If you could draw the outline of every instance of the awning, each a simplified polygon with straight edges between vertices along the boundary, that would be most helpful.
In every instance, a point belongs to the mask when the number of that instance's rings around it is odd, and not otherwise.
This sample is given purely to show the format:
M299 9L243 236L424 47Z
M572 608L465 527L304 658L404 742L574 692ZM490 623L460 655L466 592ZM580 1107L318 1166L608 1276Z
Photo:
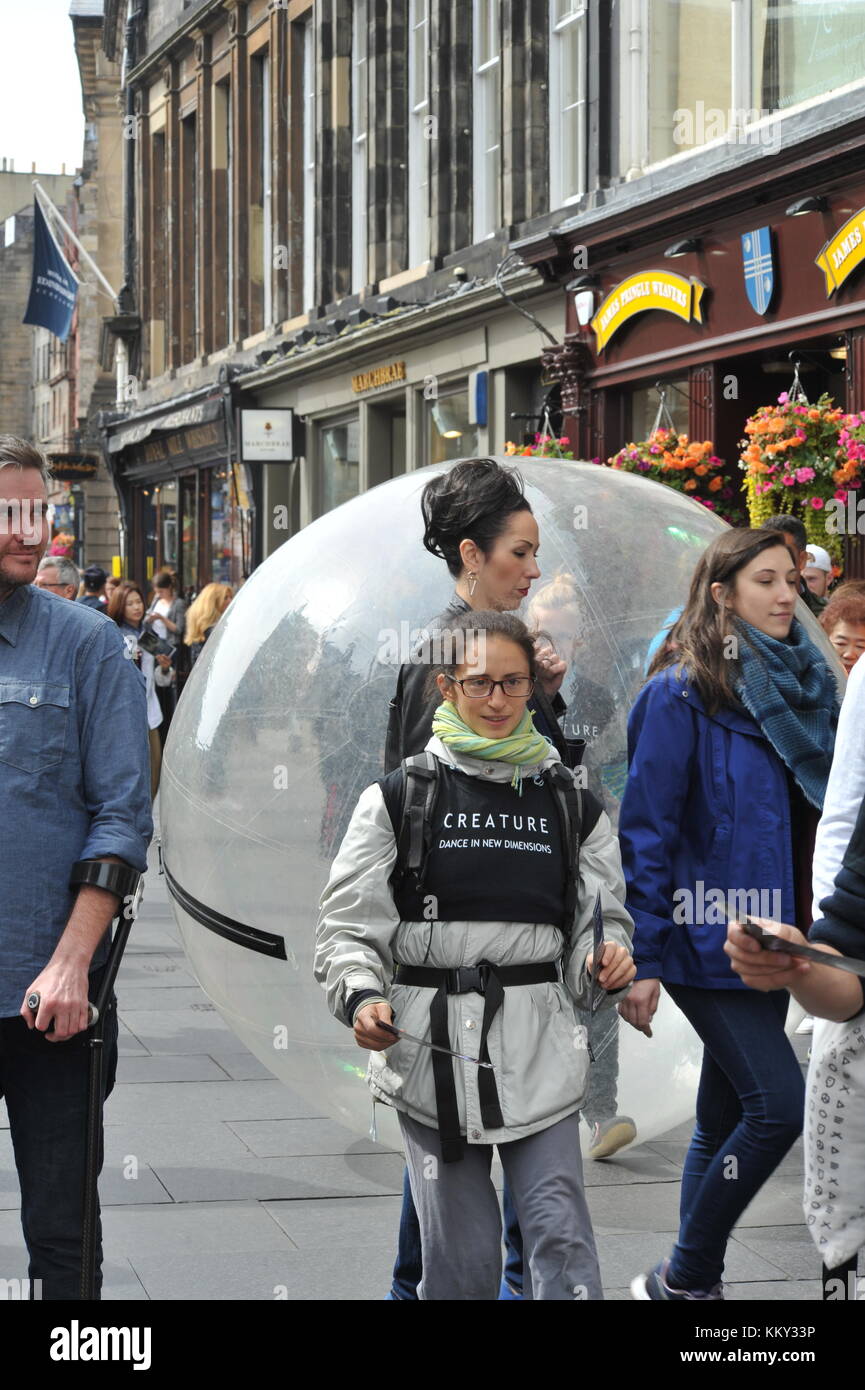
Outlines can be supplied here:
M109 435L108 449L111 454L118 453L130 446L140 443L154 433L169 432L205 423L220 417L223 412L223 398L221 394L164 414L156 414L135 424L131 424Z

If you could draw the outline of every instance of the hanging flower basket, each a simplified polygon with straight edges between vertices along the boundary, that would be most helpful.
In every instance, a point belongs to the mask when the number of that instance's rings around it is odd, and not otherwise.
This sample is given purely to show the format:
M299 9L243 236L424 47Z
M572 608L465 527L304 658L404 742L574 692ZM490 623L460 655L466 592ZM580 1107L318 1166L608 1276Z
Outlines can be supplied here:
M541 457L574 460L570 439L566 436L558 438L548 434L536 433L532 444L519 446L509 440L504 447L504 454L512 456Z
M803 397L783 392L776 406L761 407L746 423L739 466L744 470L751 527L758 527L773 514L793 514L803 521L808 539L826 549L837 562L842 559L842 535L826 529L826 504L833 498L846 501L847 490L861 487L865 457L865 423L860 415L847 415L825 394L812 406Z
M724 461L715 455L712 441L694 441L670 428L660 427L653 430L647 440L629 444L607 460L607 465L615 469L638 473L688 495L735 526L746 525L744 508L739 502L734 481L726 474Z

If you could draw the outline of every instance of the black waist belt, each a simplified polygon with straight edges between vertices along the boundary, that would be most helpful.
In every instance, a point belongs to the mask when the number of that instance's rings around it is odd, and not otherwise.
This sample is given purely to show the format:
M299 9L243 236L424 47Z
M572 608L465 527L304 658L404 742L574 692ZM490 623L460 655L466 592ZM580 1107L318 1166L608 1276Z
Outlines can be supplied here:
M447 996L475 991L484 996L484 1008L480 1041L479 1060L489 1063L488 1036L492 1021L504 1001L504 987L557 982L560 977L558 965L554 962L532 965L507 966L481 962L477 967L441 968L397 965L395 982L405 985L436 989L436 993L430 1005L430 1040L438 1046L450 1049ZM464 1142L460 1133L452 1057L433 1050L432 1057L437 1117L443 1160L446 1164L463 1159ZM502 1128L504 1124L494 1074L490 1067L478 1068L478 1089L482 1120L486 1128Z

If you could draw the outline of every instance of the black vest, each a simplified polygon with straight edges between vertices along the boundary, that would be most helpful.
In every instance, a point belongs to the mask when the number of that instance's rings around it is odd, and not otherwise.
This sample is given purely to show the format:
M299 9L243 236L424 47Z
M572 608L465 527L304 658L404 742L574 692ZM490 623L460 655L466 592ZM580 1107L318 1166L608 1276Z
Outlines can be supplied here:
M564 891L566 867L559 810L554 794L541 778L523 780L521 797L509 782L490 781L484 777L466 774L442 764L439 768L440 786L435 808L429 856L421 892L408 881L395 891L394 901L403 921L440 920L543 922L564 928Z

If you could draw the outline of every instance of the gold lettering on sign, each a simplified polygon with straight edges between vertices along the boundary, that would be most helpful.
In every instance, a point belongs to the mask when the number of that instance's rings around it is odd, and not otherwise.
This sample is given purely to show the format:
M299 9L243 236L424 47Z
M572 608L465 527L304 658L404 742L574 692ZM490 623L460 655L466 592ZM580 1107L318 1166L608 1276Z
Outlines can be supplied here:
M375 368L367 372L357 374L352 377L352 388L355 393L363 392L406 379L406 368L404 360Z

